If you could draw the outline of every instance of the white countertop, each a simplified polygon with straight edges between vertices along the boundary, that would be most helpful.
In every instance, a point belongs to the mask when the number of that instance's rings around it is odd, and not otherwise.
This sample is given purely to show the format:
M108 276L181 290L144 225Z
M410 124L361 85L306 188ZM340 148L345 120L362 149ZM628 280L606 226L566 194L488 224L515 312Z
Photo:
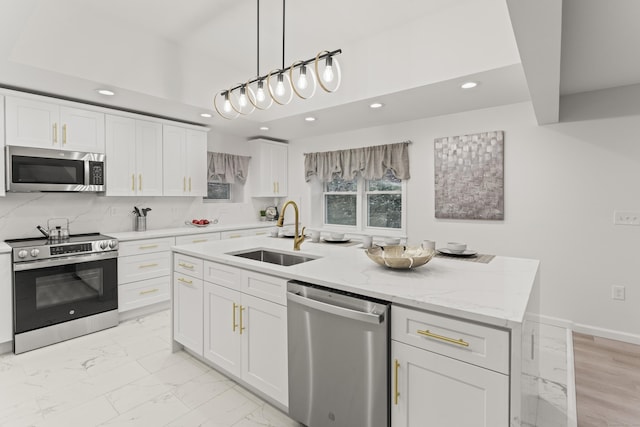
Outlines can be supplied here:
M276 221L270 222L257 222L246 224L235 224L229 225L211 224L206 227L198 227L185 225L180 227L149 230L141 232L136 231L118 232L103 232L102 234L118 239L120 241L126 241L165 237L171 237L189 235L194 235L206 233L219 232L233 230L240 230L258 228L267 228L276 226Z
M12 248L7 244L4 242L0 242L0 254L9 253L13 252L12 251Z
M244 250L263 248L293 253L293 239L267 237L261 236L177 246L173 247L174 251L212 261L259 272L357 293L416 308L428 310L490 324L510 328L522 323L531 291L535 282L539 264L538 260L505 257L497 256L488 264L466 261L460 259L435 257L426 265L410 270L394 270L377 265L367 257L360 245L347 247L334 244L305 241L297 254L319 256L316 260L287 267L245 259L227 254Z

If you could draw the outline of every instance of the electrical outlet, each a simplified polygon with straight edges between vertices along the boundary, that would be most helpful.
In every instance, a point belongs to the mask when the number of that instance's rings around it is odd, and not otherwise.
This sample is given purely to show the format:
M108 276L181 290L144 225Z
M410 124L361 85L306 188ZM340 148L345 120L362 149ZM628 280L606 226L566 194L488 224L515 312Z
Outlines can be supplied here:
M616 300L620 300L624 301L625 299L625 286L612 286L612 293L611 295L612 299Z
M640 212L632 211L614 211L614 225L629 225L640 226Z
M118 214L118 209L115 207L111 207L110 210L110 215L113 216L117 216Z

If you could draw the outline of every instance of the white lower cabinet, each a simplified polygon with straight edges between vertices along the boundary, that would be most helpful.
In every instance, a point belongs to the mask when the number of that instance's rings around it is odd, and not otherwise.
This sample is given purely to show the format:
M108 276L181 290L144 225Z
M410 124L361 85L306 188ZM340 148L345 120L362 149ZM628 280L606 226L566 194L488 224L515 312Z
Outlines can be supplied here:
M392 311L391 372L391 414L393 427L440 426L471 427L505 427L509 426L510 384L508 363L509 347L508 332L496 328L393 305Z
M198 355L202 356L203 352L203 280L181 273L174 273L173 282L173 324L174 340L178 342Z
M208 361L240 379L286 407L288 403L287 327L287 319L286 306L239 291L247 288L245 283L254 274L243 270L205 261L204 266L204 311L204 341L203 357ZM263 275L277 281L285 280ZM180 283L174 282L174 287L179 287ZM176 340L184 344L176 335Z
M11 253L0 254L0 343L11 341L13 338L13 321L12 290Z

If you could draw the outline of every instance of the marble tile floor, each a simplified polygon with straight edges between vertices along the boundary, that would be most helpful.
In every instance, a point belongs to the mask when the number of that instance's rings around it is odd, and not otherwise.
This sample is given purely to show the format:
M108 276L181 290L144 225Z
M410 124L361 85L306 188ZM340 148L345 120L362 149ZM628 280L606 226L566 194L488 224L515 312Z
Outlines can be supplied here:
M232 381L184 352L172 353L169 336L170 314L168 310L122 323L117 327L18 355L10 354L0 355L0 427L50 426L79 427L105 426L182 427L200 426L223 427L297 427L299 424Z

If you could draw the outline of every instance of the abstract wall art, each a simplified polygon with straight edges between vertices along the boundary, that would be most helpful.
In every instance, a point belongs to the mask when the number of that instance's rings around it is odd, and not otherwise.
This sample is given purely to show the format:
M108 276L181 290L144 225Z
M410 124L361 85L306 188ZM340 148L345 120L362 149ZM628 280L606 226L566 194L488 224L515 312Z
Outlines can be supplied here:
M448 219L504 220L504 131L493 131L473 134L438 138L434 140L435 178L435 218Z

